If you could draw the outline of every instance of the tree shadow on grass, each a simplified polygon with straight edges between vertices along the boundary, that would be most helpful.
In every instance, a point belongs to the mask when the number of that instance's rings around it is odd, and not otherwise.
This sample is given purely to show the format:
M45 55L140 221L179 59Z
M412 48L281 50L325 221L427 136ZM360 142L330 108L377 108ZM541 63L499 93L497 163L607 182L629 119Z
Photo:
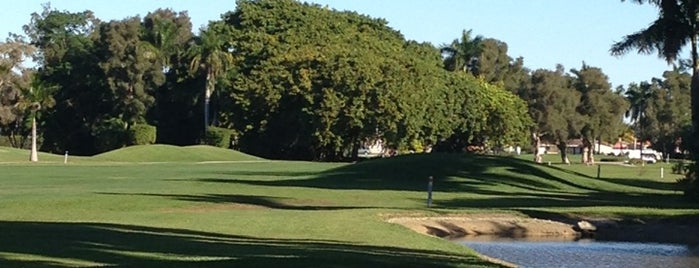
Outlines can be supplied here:
M439 191L448 192L464 192L473 189L475 185L488 184L492 185L503 184L527 190L547 191L560 192L559 185L565 185L581 189L590 189L584 185L580 185L555 177L541 168L523 160L513 158L464 154L420 154L365 161L332 169L313 176L267 180L240 178L223 179L219 178L203 178L195 180L213 183L233 183L266 186L320 188L324 189L381 190L412 191L423 191L427 188L428 178L433 176L435 185L439 184ZM495 168L507 167L508 174L494 171ZM255 172L245 173L251 175Z
M664 182L645 179L616 178L600 178L602 180L621 185L629 186L648 189L655 190L677 191L678 192L682 191L682 189L678 183L674 182Z
M100 192L96 194L113 195L146 196L167 198L171 199L191 202L195 202L219 204L228 204L249 205L273 209L296 210L337 210L354 209L377 208L375 207L341 206L334 206L330 204L324 204L320 201L306 200L297 200L293 198L286 198L270 196L226 194L213 194L195 195L173 194L139 193L120 193Z
M0 267L56 267L79 266L154 267L451 267L459 265L487 265L483 261L475 257L452 255L443 252L391 247L359 245L339 241L294 239L279 239L239 236L186 230L115 224L93 223L35 222L0 221Z
M468 199L445 201L436 204L450 208L470 207L479 208L538 207L611 206L639 206L657 208L696 208L682 200L678 191L664 194L646 193L641 189L636 193L606 191L585 185L586 181L593 182L598 180L589 176L557 167L537 165L529 161L507 157L460 154L418 154L366 161L329 170L312 177L283 178L272 180L264 180L252 178L202 178L193 180L212 183L227 183L274 187L303 187L323 189L354 190L384 190L426 192L428 183L428 177L434 177L433 190L437 192L479 194L492 196L492 200L484 199ZM650 182L616 179L603 179L609 182L621 185L660 190L668 190L669 184L654 184ZM570 174L571 178L563 178L556 176L557 170Z
M238 170L234 171L221 172L221 174L225 175L242 176L259 176L280 177L293 177L310 176L317 175L319 172L299 171L275 171L253 170Z

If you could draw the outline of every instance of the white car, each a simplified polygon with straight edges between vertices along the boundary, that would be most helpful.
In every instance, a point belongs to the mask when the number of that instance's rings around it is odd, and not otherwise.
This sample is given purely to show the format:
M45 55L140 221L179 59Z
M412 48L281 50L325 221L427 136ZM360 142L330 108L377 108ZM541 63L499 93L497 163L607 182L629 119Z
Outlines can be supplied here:
M656 155L652 154L644 154L641 156L641 160L647 163L656 163L657 161Z

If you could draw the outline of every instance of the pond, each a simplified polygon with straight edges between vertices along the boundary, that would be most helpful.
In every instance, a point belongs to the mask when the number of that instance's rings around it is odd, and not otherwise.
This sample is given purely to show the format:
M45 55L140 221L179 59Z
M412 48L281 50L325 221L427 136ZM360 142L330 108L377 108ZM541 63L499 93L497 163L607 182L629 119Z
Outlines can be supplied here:
M484 255L495 258L524 267L653 267L674 268L699 267L699 245L690 246L683 244L656 243L598 241L590 239L574 240L531 240L484 237L463 238L455 241L471 248Z

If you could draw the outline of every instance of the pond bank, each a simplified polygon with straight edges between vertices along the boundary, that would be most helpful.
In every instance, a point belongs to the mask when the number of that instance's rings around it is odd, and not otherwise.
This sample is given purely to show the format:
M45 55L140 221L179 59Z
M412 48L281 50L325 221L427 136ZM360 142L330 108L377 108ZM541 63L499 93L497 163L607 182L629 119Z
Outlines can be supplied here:
M435 217L396 217L388 219L389 222L402 225L414 231L428 235L451 239L469 236L485 235L512 238L550 237L569 238L592 237L599 240L654 242L694 244L699 244L699 223L692 220L681 220L659 219L651 220L629 219L587 218L571 219L542 219L522 217L509 214L498 214L483 213L479 214L471 214ZM595 232L582 232L577 226L578 221L585 221L591 223L595 228Z
M660 219L643 221L638 219L631 220L627 219L584 218L577 219L567 218L557 218L553 220L522 217L509 214L496 214L482 213L480 214L473 214L433 217L395 217L387 220L392 223L398 224L422 234L449 239L487 237L495 237L519 239L543 239L552 238L572 241L584 237L590 237L597 240L687 244L685 245L699 245L699 224L692 220L678 220ZM480 254L482 259L508 267L516 267L518 266L503 260ZM579 221L586 221L595 227L595 232L586 232L577 227Z

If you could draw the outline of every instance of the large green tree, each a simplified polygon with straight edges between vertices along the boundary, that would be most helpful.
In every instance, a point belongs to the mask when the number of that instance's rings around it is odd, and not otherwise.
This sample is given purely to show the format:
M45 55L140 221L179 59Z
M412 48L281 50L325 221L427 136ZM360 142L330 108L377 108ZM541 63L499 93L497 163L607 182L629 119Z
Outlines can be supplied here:
M625 89L625 94L631 106L627 114L632 120L632 126L637 137L643 141L650 141L653 149L663 152L666 158L674 153L673 157L683 157L682 150L680 145L685 129L691 128L690 103L689 91L691 79L691 75L676 70L664 72L663 78L653 78L650 82L632 83Z
M565 73L564 66L558 65L555 70L551 70L539 69L534 71L531 76L531 84L519 90L518 95L527 102L528 108L528 112L534 121L534 124L531 130L532 149L535 154L535 162L541 162L542 158L538 149L541 145L542 140L555 142L560 152L561 161L564 163L570 163L569 159L567 155L567 142L577 131L580 119L578 114L575 109L579 102L580 97L580 93L573 88L571 84L571 79Z
M239 68L239 75L234 78L228 98L235 100L232 109L234 116L231 126L241 133L241 149L270 157L333 160L355 156L361 144L380 137L391 148L415 149L443 138L457 136L465 142L489 140L496 144L512 140L527 122L527 115L522 109L521 100L497 87L485 84L470 75L444 72L440 50L430 45L408 41L398 32L388 27L385 20L366 17L353 12L341 12L292 1L239 1L236 10L223 16L224 22L232 28L233 53ZM502 121L511 119L518 122L508 125Z
M610 51L615 55L621 55L635 49L640 53L647 54L657 52L659 56L670 62L677 60L682 49L688 45L690 50L690 58L692 70L691 97L692 138L687 141L694 160L693 173L688 175L692 185L686 194L699 198L699 181L696 177L699 166L699 79L699 54L697 44L699 36L699 3L693 0L636 0L632 2L643 4L647 3L658 7L660 16L647 27L637 32L624 37L622 41L613 44Z
M619 130L616 126L621 124L624 111L624 102L622 97L611 91L607 76L604 74L600 68L590 66L583 63L582 68L570 70L574 74L572 86L580 93L580 99L576 108L581 120L576 133L580 135L582 143L583 158L582 159L583 163L590 164L594 163L594 143L596 139L600 143L603 136L614 136L619 134L612 131Z
M201 130L203 109L201 85L205 84L205 77L202 72L197 72L191 76L190 65L193 56L199 56L186 53L195 43L191 20L186 12L177 12L167 9L159 9L147 14L143 19L144 32L141 38L157 51L160 64L165 75L165 82L156 89L154 96L155 100L154 107L147 115L148 122L157 126L157 143L163 143L181 145L190 145L196 143L200 138L202 134Z
M25 32L34 46L38 49L35 60L39 66L37 71L38 79L57 87L53 97L56 102L55 107L46 112L43 149L55 152L63 152L67 150L77 154L89 154L94 153L95 142L93 133L93 128L103 117L113 109L110 97L102 90L107 85L99 65L100 59L96 52L93 36L95 29L99 22L90 11L76 13L59 11L44 5L44 10L40 13L33 13L30 23L24 27Z
M28 84L27 73L27 69L21 64L26 60L33 55L35 48L26 42L22 37L16 35L12 35L4 42L0 42L0 135L8 137L12 145L21 147L21 142L17 142L16 136L22 136L22 129L23 124L21 124L23 111L18 106L22 100L22 90Z

